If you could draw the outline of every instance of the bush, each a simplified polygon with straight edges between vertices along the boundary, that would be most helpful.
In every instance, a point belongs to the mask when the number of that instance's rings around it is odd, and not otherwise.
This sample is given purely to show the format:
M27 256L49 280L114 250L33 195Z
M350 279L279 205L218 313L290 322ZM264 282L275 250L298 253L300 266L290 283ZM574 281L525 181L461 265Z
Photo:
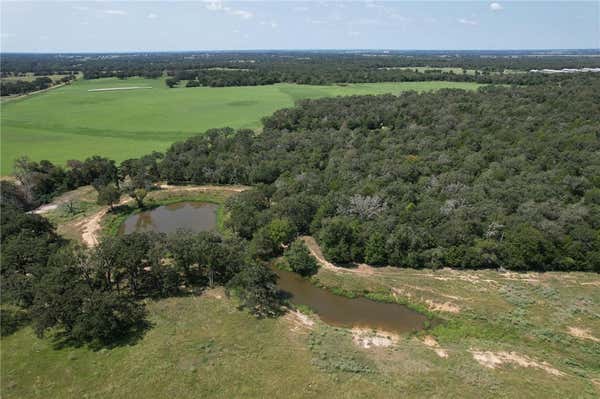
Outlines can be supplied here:
M318 270L318 265L314 257L310 253L307 247L303 241L298 239L292 243L289 248L285 251L284 256L290 266L291 270L304 276L316 274Z

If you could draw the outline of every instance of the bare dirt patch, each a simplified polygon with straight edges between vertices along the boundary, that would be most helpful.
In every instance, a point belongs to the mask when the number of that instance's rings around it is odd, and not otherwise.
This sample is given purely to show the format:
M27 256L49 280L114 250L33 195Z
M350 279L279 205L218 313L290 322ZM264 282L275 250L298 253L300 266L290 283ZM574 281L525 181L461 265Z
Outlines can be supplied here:
M249 188L245 186L218 186L214 185L192 186L181 186L165 184L158 185L162 190L177 191L193 191L202 192L213 191L236 192L240 192L244 191Z
M429 310L434 311L438 311L452 313L457 314L455 313L460 313L461 309L460 306L450 302L444 302L442 303L433 301L429 299L425 301L427 303Z
M590 285L598 287L600 287L600 281L594 281L590 282L583 282L579 284L581 285Z
M425 336L422 342L426 346L433 349L436 354L441 358L448 358L448 351L440 347L440 346L436 339L432 336L428 335L429 336Z
M358 328L354 328L351 330L354 344L360 347L367 349L377 347L389 347L393 345L398 342L399 338L396 334L386 332L382 332L374 331L366 329Z
M594 342L600 342L600 339L596 337L591 334L591 330L589 329L574 327L570 326L569 328L568 326L568 333L573 336L577 338L588 340L590 340Z
M499 352L485 351L469 350L475 360L481 365L491 369L495 369L505 364L511 364L522 367L531 368L536 368L544 371L554 376L562 376L566 375L546 362L539 362L519 353L513 352L507 352L503 351Z
M284 319L285 319L292 324L292 330L297 331L300 329L312 329L315 323L313 319L306 315L296 310L290 310L285 314Z

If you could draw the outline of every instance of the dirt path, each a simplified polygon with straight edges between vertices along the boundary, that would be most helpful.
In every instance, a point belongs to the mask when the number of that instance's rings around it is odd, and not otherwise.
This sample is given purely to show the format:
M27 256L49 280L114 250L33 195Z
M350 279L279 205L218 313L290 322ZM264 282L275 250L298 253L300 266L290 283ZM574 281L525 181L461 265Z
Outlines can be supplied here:
M101 228L101 220L106 214L110 208L107 206L94 214L90 216L85 218L77 224L77 227L81 229L82 233L81 237L84 244L89 247L93 247L98 245ZM133 200L130 198L123 198L117 205L123 205Z
M236 192L234 193L245 191L250 187L244 186L220 186L216 185L188 186L181 186L165 184L160 184L159 186L162 190L183 191L213 191Z
M51 203L42 205L30 212L36 214L43 214L48 213L57 209L61 206L71 201L77 201L82 199L82 197L91 195L94 190L91 186L84 186L74 190L64 193L53 199Z
M377 273L377 270L374 268L365 264L360 264L355 268L347 268L339 267L330 262L326 260L319 245L313 237L309 236L303 236L299 238L304 241L310 252L313 257L315 257L322 267L335 272L342 272L353 273L367 275L371 275Z

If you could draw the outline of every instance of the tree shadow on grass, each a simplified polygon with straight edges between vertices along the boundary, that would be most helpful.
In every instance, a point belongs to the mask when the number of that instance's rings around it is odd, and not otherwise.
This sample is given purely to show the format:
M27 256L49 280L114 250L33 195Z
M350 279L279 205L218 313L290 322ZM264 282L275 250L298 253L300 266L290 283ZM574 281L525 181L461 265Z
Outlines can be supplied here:
M75 339L64 331L55 332L50 339L53 349L80 348L85 346L94 351L99 351L105 349L113 349L118 347L133 346L137 344L144 336L149 329L153 327L152 323L146 319L143 319L127 330L109 340L105 340L83 341Z

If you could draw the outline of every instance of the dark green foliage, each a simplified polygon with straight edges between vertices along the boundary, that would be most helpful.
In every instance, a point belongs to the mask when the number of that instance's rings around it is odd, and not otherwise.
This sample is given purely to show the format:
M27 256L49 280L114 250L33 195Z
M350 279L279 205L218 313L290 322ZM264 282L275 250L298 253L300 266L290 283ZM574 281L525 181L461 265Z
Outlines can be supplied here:
M31 209L32 204L28 202L22 189L10 181L2 180L0 183L0 204L7 206L13 207L22 210L27 210Z
M280 314L282 305L276 285L277 279L277 275L272 271L263 265L252 263L242 268L240 272L233 277L227 285L229 289L234 291L240 299L241 307L248 309L253 314L258 317L271 317Z
M309 276L315 274L318 270L318 265L315 258L310 253L307 247L303 241L297 238L284 253L285 258L291 270L304 276Z
M598 270L597 254L600 250L600 195L600 120L598 96L600 81L595 75L554 76L555 81L528 87L485 87L476 92L444 90L435 93L331 98L301 101L297 107L278 111L264 121L263 132L251 136L247 131L215 130L171 146L159 168L165 179L198 183L272 183L228 201L231 217L226 223L241 236L250 240L253 253L263 259L280 253L267 228L272 219L289 219L297 234L312 234L318 238L326 257L337 263L367 262L372 264L417 267L507 267L517 270Z
M239 193L238 195L230 197L227 201L225 205L230 214L230 218L226 222L226 226L231 229L243 238L250 239L254 233L262 223L260 216L260 212L268 208L269 204L269 199L262 190L253 189Z
M56 234L53 227L47 220L40 216L26 213L22 210L9 206L2 206L0 214L1 222L1 247L0 251L1 261L1 285L2 301L8 301L27 308L32 304L34 292L34 285L45 272L47 262L49 257L63 242Z
M0 310L0 336L4 337L9 335L15 332L30 322L29 315L25 310L14 307L2 307Z
M245 248L244 243L237 239L223 239L220 235L210 232L196 234L180 231L168 238L168 246L177 270L183 275L184 281L188 284L197 284L208 283L211 287L217 284L225 284L234 274L238 272L244 263Z
M98 288L86 265L80 262L84 259L76 249L68 248L54 255L50 263L50 268L36 286L35 300L31 312L34 328L38 335L43 336L49 329L58 329L65 340L78 344L85 343L107 345L131 334L133 330L144 327L145 310L143 305L135 302L124 293Z
M30 208L41 203L49 202L53 197L65 191L85 185L93 184L97 188L112 184L118 184L118 174L114 161L99 156L95 156L85 160L84 162L73 160L67 162L67 169L57 166L46 160L35 162L31 161L26 157L21 157L15 161L15 177L20 184L17 190L19 195Z
M319 240L323 247L323 251L325 256L335 262L343 264L362 259L362 250L363 246L360 229L360 224L355 220L345 217L337 217L325 220L319 234Z
M97 187L98 192L97 203L103 205L109 205L112 211L114 203L118 203L121 195L120 190L113 184L107 184L109 185Z

